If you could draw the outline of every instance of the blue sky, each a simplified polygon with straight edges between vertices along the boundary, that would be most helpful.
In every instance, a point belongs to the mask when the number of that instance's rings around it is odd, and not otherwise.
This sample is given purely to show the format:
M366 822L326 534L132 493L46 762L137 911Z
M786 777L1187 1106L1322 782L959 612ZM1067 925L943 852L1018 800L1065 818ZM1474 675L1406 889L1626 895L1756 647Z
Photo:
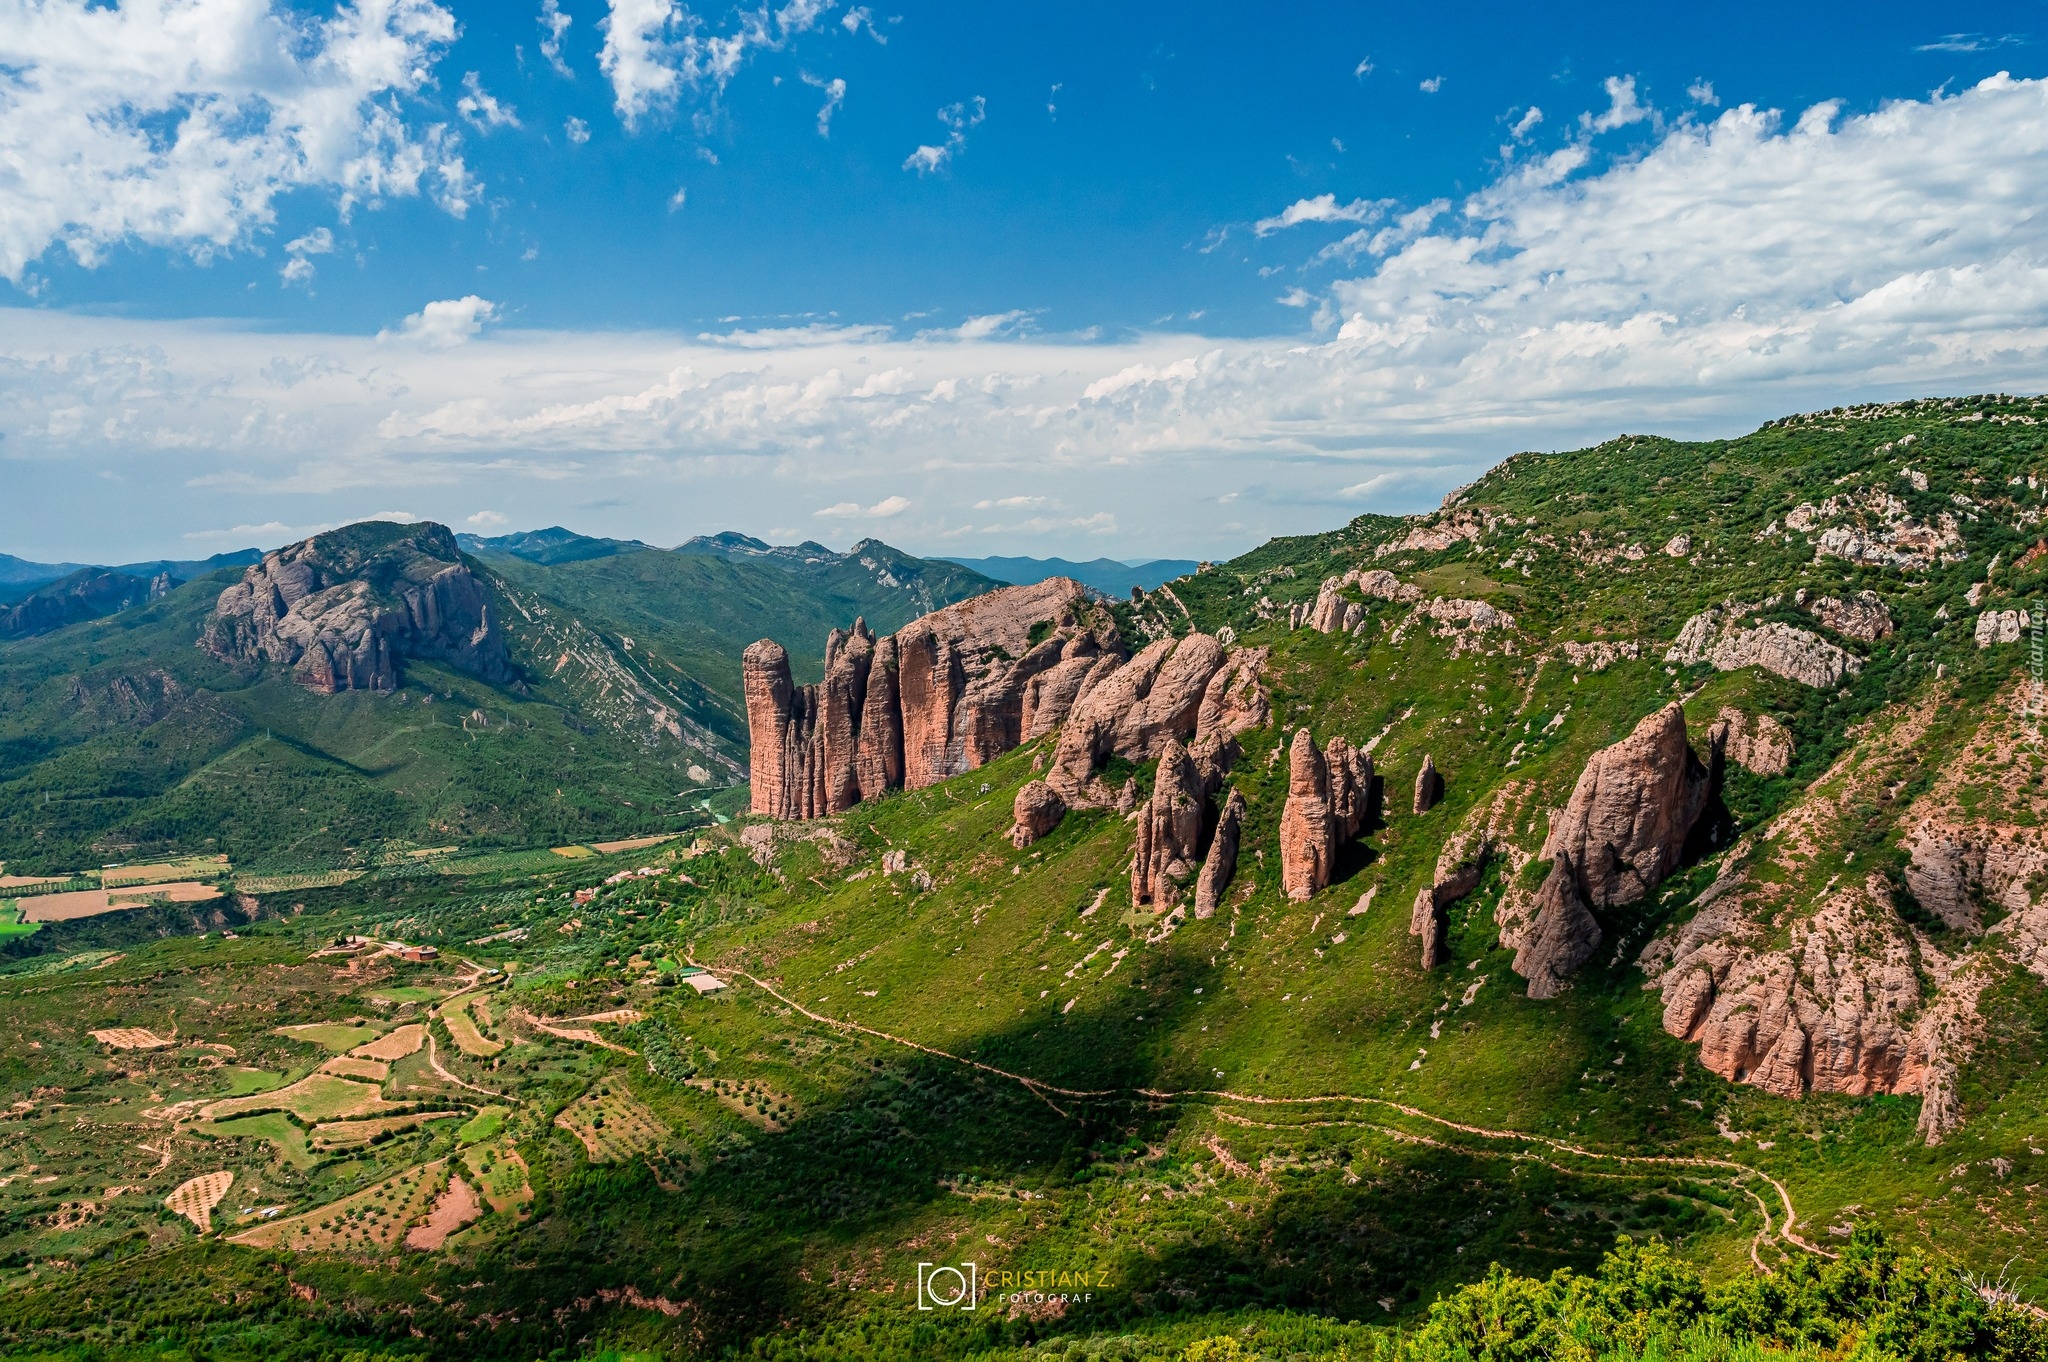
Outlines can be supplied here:
M2048 146L2043 6L1635 7L854 6L804 0L761 11L644 0L369 1L288 8L265 0L0 0L0 162L22 166L0 193L0 494L41 514L12 518L7 551L100 561L270 542L366 514L427 515L481 531L553 523L668 542L720 527L843 543L872 532L920 552L1217 556L1370 509L1414 511L1514 449L1586 443L1625 429L1731 434L1789 409L1899 393L2042 387Z

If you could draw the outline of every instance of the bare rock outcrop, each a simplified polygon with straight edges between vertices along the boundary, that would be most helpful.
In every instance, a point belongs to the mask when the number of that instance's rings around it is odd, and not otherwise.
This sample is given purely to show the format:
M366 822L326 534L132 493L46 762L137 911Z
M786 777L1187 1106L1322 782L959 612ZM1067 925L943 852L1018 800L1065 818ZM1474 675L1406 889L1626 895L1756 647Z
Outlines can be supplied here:
M2023 609L1994 609L1981 612L1974 627L1974 642L1979 649L2019 642L2033 628L2030 612Z
M1004 588L923 616L891 637L877 639L862 621L827 636L824 681L801 689L792 685L787 652L767 639L746 650L743 669L753 766L752 811L785 820L829 816L892 788L919 788L986 763L1022 742L1028 683L1068 661L1114 652L1113 635L1094 615L1085 588L1070 579L1054 578L1034 585Z
M1742 627L1739 621L1756 607L1730 602L1689 617L1665 655L1665 661L1685 666L1705 662L1722 672L1753 666L1796 682L1820 689L1832 689L1862 670L1863 660L1815 634L1778 621L1767 621L1752 627Z
M1063 819L1067 810L1064 800L1042 780L1032 780L1021 787L1013 803L1013 826L1010 834L1013 845L1021 850L1051 832Z
M1168 742L1182 742L1213 780L1235 757L1234 738L1268 720L1271 706L1259 682L1266 655L1263 649L1229 651L1219 639L1199 632L1180 638L1156 639L1121 665L1096 671L1080 691L1064 721L1046 779L1073 806L1101 806L1114 803L1114 793L1103 786L1095 771L1113 755L1139 762L1160 756Z
M1214 915L1234 877L1246 802L1241 792L1233 788L1224 804L1197 882L1193 915L1198 919L1206 919Z
M1627 738L1594 754L1581 774L1566 808L1553 822L1540 856L1546 859L1565 856L1573 868L1581 897L1591 906L1611 907L1637 902L1676 868L1689 834L1714 792L1715 772L1695 756L1688 743L1682 707L1675 702L1642 720Z
M1446 787L1442 777L1435 767L1431 755L1425 754L1423 764L1418 772L1414 787L1413 812L1418 815L1427 812L1441 802Z
M329 694L350 690L393 691L401 684L401 663L406 658L435 659L493 684L510 683L516 675L489 590L464 561L451 532L439 524L366 522L316 536L268 554L221 594L199 645L227 662L268 662L287 669L305 688Z
M1206 782L1183 744L1170 739L1159 758L1152 796L1138 812L1135 853L1131 873L1131 894L1133 907L1149 905L1163 911L1177 902L1181 888L1196 873L1209 792Z
M1603 940L1602 930L1579 893L1579 874L1568 853L1560 853L1553 859L1551 869L1536 897L1534 916L1510 967L1528 981L1528 996L1533 999L1549 999L1561 992L1565 981L1590 959Z
M1289 791L1282 815L1280 831L1283 891L1292 899L1305 900L1331 882L1338 849L1356 838L1369 820L1373 773L1371 757L1336 737L1319 750L1307 728L1296 732L1289 753Z
M1768 715L1752 716L1735 707L1723 707L1710 730L1710 747L1720 749L1728 760L1755 774L1769 777L1783 775L1789 770L1795 751L1792 735L1779 721Z
M1809 614L1826 627L1841 635L1868 643L1874 643L1894 633L1896 625L1887 606L1875 592L1866 590L1845 597L1823 596L1801 602Z
M1855 746L1768 826L1736 846L1688 920L1651 941L1640 962L1662 998L1665 1030L1700 1045L1700 1062L1721 1075L1792 1099L1811 1092L1920 1094L1922 1138L1937 1144L1960 1119L1959 1077L1983 1037L1978 1001L1986 986L2022 965L2048 980L2048 915L2032 887L2048 869L2048 839L2038 832L2048 805L2025 764L2010 758L2029 737L2017 683L1997 700L1900 819L1901 840L1912 858L1904 873L1909 892L1948 926L1938 940L1904 920L1894 887L1881 871L1856 867L1872 815L1929 762L1929 728L1953 700L1938 693L1886 711L1863 727ZM1987 929L1978 904L1996 903L2007 914Z

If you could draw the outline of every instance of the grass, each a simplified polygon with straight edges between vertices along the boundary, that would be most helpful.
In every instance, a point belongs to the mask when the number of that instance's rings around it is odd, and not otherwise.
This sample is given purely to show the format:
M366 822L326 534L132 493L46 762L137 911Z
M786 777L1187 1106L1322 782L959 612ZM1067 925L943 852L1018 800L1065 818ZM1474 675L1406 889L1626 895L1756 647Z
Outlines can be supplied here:
M225 1138L262 1140L273 1146L288 1164L301 1169L310 1168L315 1161L306 1132L281 1112L269 1112L208 1123L197 1128L202 1133Z
M204 1109L204 1116L216 1122L241 1113L273 1109L287 1111L307 1122L320 1122L370 1114L385 1104L378 1088L374 1085L329 1075L316 1073L275 1091L213 1102Z
M456 1137L461 1145L468 1146L491 1140L503 1129L508 1108L500 1106L488 1106L479 1111L457 1130Z
M297 1024L279 1029L279 1033L320 1046L334 1053L344 1053L376 1039L380 1032L372 1027L328 1023Z

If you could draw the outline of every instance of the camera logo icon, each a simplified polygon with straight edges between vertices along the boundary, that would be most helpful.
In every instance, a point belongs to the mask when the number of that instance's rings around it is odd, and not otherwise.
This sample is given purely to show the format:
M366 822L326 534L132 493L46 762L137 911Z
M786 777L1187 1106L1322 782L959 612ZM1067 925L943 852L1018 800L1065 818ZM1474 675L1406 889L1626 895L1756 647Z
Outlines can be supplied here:
M920 1262L917 1266L917 1307L920 1311L947 1310L974 1311L978 1304L978 1269L976 1263L938 1264Z

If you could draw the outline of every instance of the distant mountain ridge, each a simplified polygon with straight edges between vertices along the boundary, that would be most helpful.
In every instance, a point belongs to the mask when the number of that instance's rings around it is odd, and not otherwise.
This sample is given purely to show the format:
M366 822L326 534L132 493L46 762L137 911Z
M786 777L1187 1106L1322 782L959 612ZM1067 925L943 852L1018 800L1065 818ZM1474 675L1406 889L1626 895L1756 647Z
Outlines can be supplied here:
M946 559L1000 582L1016 585L1032 585L1053 577L1070 577L1108 595L1126 596L1134 587L1150 591L1171 580L1197 572L1201 564L1192 560L1158 559L1132 564L1107 558L1076 562L1061 558L1007 557L1000 556L975 559L953 558Z

